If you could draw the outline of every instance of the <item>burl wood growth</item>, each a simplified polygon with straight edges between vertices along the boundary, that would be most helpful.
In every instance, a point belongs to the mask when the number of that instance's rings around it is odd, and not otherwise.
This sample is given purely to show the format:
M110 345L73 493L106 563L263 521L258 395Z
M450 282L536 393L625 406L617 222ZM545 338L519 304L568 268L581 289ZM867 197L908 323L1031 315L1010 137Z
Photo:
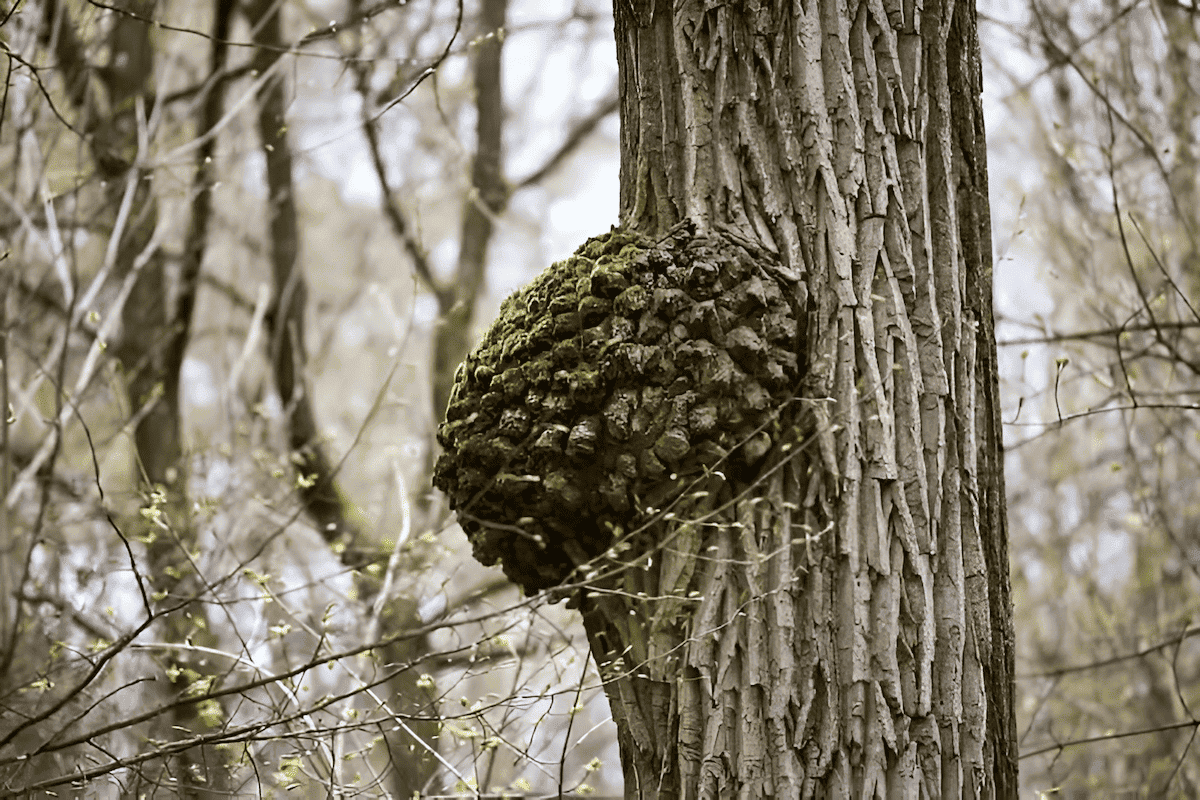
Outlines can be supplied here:
M1013 662L978 41L972 5L951 0L824 2L618 0L614 6L622 92L621 227L586 246L507 303L500 320L463 369L440 439L447 451L436 470L479 554L531 590L567 582L580 608L616 721L628 798L1009 797L1016 795Z
M501 565L509 578L530 592L595 575L595 559L682 497L734 474L744 476L763 460L779 433L778 408L793 397L797 385L802 292L777 269L777 258L724 236L694 237L683 227L657 242L617 230L592 240L504 302L499 319L461 367L439 439L446 451L438 462L434 482L448 494L480 562Z

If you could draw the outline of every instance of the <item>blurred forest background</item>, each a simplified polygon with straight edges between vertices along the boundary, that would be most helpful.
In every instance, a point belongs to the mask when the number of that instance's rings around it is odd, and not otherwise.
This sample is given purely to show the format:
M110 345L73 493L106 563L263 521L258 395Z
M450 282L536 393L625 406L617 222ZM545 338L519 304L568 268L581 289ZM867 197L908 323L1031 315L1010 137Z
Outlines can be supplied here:
M497 571L480 568L429 481L437 426L457 365L509 292L616 221L617 105L611 6L599 0L379 0L71 0L0 2L0 365L0 495L0 797L414 796L617 796L621 780L612 724L575 612L513 590ZM987 0L981 2L1016 621L1022 782L1030 797L1200 796L1200 424L1200 10L1193 0Z

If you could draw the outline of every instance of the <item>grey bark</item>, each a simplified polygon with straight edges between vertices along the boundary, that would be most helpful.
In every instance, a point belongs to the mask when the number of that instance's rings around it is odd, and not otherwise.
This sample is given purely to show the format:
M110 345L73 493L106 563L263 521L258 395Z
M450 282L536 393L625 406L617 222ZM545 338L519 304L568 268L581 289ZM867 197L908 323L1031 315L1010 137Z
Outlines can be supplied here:
M434 470L481 562L500 564L524 589L562 592L578 603L616 723L628 798L1009 797L1016 793L1012 618L1009 591L979 55L973 8L947 0L923 7L885 2L722 5L621 0L615 11L622 122L620 229L587 242L504 303L498 320L459 369L439 440L446 449Z
M682 219L705 231L727 231L772 250L799 280L807 315L797 426L803 433L778 469L723 505L691 505L677 514L696 524L658 520L657 548L625 557L631 569L586 604L585 622L617 721L628 797L1014 797L1017 785L1013 701L1013 642L991 289L991 260L978 46L972 5L946 0L920 6L889 2L708 5L617 1L616 32L622 87L621 226L659 237Z

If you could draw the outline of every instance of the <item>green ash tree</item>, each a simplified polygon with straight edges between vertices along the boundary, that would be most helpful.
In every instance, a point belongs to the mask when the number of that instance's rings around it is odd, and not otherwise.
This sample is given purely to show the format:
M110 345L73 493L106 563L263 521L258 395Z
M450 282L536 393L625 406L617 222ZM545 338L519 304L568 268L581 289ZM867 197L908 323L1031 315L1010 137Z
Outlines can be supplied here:
M481 562L497 563L527 591L551 591L579 607L616 721L627 797L1011 797L1016 795L1013 646L992 295L992 267L979 51L974 6L962 2L728 3L617 0L614 13L621 95L620 225L555 265L503 305L499 319L459 370L439 438L445 450L435 472Z

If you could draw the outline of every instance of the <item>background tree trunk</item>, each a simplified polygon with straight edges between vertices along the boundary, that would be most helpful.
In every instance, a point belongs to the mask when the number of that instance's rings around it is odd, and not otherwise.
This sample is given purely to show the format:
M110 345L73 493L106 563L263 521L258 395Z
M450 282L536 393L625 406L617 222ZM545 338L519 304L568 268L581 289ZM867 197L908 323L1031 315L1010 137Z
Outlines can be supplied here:
M280 73L268 79L258 93L258 133L265 157L269 200L268 223L273 285L269 358L287 423L287 431L298 478L298 486L305 508L323 538L342 552L357 553L357 531L348 523L345 502L337 486L335 472L317 424L310 384L305 373L308 360L305 344L305 315L309 290L300 262L301 241L293 176L293 158L287 131L285 81ZM258 49L253 63L260 75L274 68L286 48L281 26L280 4L271 0L258 0L247 9Z
M991 250L978 47L973 6L948 0L915 7L884 2L720 5L617 0L616 33L622 88L621 224L656 238L684 219L700 234L735 236L776 253L807 315L799 358L807 367L797 398L779 413L796 435L751 485L734 484L674 507L675 521L658 516L644 540L658 543L625 556L626 569L584 600L585 623L618 726L627 797L1011 797L1016 795L1012 628L991 285Z

